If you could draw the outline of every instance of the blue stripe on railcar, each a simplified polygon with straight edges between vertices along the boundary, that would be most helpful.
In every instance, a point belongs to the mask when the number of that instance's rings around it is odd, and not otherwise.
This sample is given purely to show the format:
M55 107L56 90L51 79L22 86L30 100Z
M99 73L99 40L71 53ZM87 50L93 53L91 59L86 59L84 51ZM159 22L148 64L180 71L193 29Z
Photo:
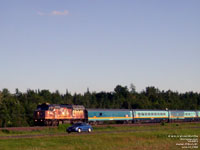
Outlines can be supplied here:
M196 111L197 115L196 121L197 119L199 122L200 118L200 111Z
M182 110L170 110L169 113L169 119L173 120L175 119L178 120L176 119L180 120L183 120L184 118L184 111Z
M128 120L128 121L133 119L132 112L131 110L118 110L113 109L109 110L105 109L88 109L88 121L107 121L111 120L122 121Z
M169 113L169 119L171 120L190 121L196 120L198 117L198 115L196 111L182 110L170 110Z
M139 121L143 122L142 121L152 122L156 122L164 120L166 120L167 122L168 118L168 111L164 110L133 110L133 117L135 122Z

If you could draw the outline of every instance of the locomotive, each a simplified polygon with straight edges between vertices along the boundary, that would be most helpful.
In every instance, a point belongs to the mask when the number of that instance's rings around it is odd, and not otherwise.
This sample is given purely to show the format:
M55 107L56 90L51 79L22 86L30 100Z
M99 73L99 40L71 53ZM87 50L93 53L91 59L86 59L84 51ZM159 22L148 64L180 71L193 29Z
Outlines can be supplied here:
M67 123L71 123L72 124L78 122L87 122L91 124L101 124L101 123L113 121L121 123L139 123L148 122L146 123L153 122L177 122L196 121L200 121L200 111L198 110L152 110L130 109L86 109L84 106L80 105L70 105L64 104L60 105L56 104L52 104L44 103L45 104L38 105L36 110L34 112L34 121L35 125L39 125L54 126L61 124Z
M64 104L60 105L56 104L52 104L44 103L45 104L38 105L36 110L34 112L34 124L37 125L56 126L60 124L68 123L85 122L86 122L87 114L85 107L81 105L66 105Z

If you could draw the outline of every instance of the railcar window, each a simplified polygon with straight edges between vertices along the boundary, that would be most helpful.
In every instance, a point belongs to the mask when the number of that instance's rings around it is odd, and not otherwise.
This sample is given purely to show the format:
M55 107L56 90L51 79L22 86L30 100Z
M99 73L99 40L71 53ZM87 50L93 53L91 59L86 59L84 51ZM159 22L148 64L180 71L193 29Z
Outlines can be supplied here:
M145 115L146 117L147 113L145 113Z
M142 116L144 116L144 113L142 113Z
M139 116L142 114L138 113Z
M153 113L150 114L153 116Z
M101 116L102 116L102 113L98 114Z
M150 113L148 113L148 116L150 116Z

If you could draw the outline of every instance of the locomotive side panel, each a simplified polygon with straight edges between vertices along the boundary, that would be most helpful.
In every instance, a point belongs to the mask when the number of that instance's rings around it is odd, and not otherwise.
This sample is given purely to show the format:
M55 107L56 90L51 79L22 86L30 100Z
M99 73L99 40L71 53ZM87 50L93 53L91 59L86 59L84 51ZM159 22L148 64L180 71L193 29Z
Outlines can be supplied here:
M58 118L61 119L72 119L72 109L64 107L63 107L59 110L58 114Z
M86 111L82 110L73 110L73 114L72 112L73 116L73 119L85 119L85 113L84 112Z
M81 105L72 105L70 106L72 109L72 118L71 122L73 123L78 122L85 122L87 119L86 113L87 115L85 107Z
M51 111L46 111L46 115L45 119L72 119L72 109L63 107L61 108L56 108Z

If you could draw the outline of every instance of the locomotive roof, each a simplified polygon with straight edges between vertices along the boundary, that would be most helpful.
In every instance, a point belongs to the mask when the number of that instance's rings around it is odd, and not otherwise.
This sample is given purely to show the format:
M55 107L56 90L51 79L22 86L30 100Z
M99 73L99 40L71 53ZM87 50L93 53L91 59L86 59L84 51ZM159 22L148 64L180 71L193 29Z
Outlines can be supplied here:
M65 107L75 109L84 109L86 108L82 105L77 105L63 104L59 105L57 104L53 104L48 106L59 107Z
M52 107L59 108L63 107L75 109L84 109L86 108L82 105L78 105L64 104L52 104L44 103L40 105L37 106L40 107Z
M82 105L67 105L68 109L70 106L70 108L75 109L84 109L86 108Z

